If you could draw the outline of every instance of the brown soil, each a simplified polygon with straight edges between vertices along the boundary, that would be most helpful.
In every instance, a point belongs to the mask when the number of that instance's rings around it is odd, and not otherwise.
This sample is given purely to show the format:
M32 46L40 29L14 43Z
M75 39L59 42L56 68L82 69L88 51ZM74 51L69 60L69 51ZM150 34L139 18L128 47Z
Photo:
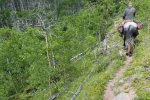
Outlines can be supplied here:
M127 55L126 60L124 63L125 65L121 67L119 71L116 73L114 78L108 82L107 86L107 90L106 88L105 93L103 97L103 100L112 100L116 97L114 93L117 92L115 93L119 92L117 93L121 92L128 91L128 93L132 99L136 96L135 91L131 85L132 81L134 77L134 76L127 77L123 79L119 80L122 76L123 77L125 70L126 72L127 66L130 66L130 62L132 61L132 57L128 57ZM111 34L114 30L115 29L116 29L118 25L118 22L122 21L121 20L121 19L119 20L114 22L114 29L113 27L110 31ZM122 82L122 85L121 85L117 87L114 86L114 84L118 82L118 80Z
M130 81L122 82L125 83L121 86L117 88L114 87L114 85L118 80L118 79L122 77L127 68L126 66L128 66L132 60L132 57L126 57L126 61L124 63L126 64L124 66L120 68L120 69L115 75L114 79L112 81L111 79L109 83L108 81L107 88L107 90L105 90L105 94L104 95L103 100L113 100L115 97L114 91L124 91L125 90L125 86L128 86L128 89L133 87L131 87L131 82Z

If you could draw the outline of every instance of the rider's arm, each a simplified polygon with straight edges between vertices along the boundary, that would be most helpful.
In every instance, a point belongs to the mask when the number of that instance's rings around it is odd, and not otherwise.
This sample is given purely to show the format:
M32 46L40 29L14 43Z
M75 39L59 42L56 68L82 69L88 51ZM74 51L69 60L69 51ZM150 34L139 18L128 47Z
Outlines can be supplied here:
M123 17L124 20L126 15L126 10L124 10Z
M134 12L134 18L136 13L136 8Z

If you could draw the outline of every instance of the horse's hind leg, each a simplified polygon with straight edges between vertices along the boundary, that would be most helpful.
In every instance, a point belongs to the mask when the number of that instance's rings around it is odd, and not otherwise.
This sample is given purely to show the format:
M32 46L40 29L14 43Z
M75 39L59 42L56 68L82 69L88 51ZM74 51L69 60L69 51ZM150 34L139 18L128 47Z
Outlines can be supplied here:
M125 47L125 35L124 38L124 42L123 46Z
M128 56L131 57L132 56L132 52L130 52Z
M127 49L125 43L125 41L126 39L124 35L124 40L123 49L126 50Z
M133 37L132 36L130 44L131 50L130 48L129 56L132 56L133 51L135 47L134 40L135 42L135 38Z
M128 56L132 56L132 48L130 43L127 43L127 50L126 55Z
M133 51L134 47L133 47L132 43L128 43L130 44L127 44L127 50L126 55L130 57L132 56Z

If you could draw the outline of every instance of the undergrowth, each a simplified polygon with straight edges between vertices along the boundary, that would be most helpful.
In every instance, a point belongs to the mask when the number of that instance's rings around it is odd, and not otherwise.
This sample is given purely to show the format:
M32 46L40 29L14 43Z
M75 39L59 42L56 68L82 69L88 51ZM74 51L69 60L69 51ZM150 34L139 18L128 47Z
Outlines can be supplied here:
M85 70L81 68L82 69L82 73L86 73L84 74L83 74L72 82L71 86L67 89L67 91L71 91L71 93L65 93L63 94L55 100L70 100L73 96L72 92L75 93L78 89L81 84L82 86L81 92L77 95L75 99L80 100L101 100L103 99L104 91L106 88L106 86L109 81L109 80L113 79L113 78L115 74L124 63L123 63L125 60L125 56L120 56L119 53L120 47L117 47L113 48L112 46L117 44L121 45L122 41L118 34L119 33L115 30L112 31L114 32L109 35L108 43L108 46L111 48L105 53L107 54L99 54L99 51L96 52L96 54L97 54L95 59L93 59L92 65L87 65L87 66L89 70ZM77 64L76 66L80 67L84 65L85 63L83 62L88 58L84 58L84 61L83 60L82 61L83 63ZM86 82L84 81L87 77L89 73L90 73L93 68L95 70L90 74L90 78L87 79ZM96 65L95 62L98 62ZM112 38L113 36L114 38L114 39ZM93 56L95 56L94 54ZM101 49L101 46L100 47Z
M121 57L118 53L118 48L116 48L109 52L113 53L110 56L109 53L106 57L106 55L98 55L97 59L94 60L100 62L95 66L94 66L94 62L92 66L88 66L89 68L88 73L84 75L80 76L80 77L73 81L72 85L68 89L68 91L71 91L75 93L80 85L82 85L82 89L78 96L75 98L78 100L88 100L86 99L93 100L102 100L103 98L104 90L106 89L106 85L110 79L111 80L114 76L115 72L123 65L123 61L125 60L125 57ZM72 98L73 94L69 93L67 93L62 95L56 100L68 100ZM94 70L91 74L91 77L86 80L88 81L84 82L84 81L90 72L93 67L94 67Z
M126 58L126 55L120 56L119 51L123 49L114 45L122 45L123 43L122 37L121 39L116 29L113 29L112 34L111 32L107 38L107 46L110 48L105 52L107 53L101 54L100 52L104 46L101 44L93 50L92 50L86 54L86 55L71 62L73 67L77 70L77 72L73 71L69 74L71 75L66 75L68 80L69 81L64 82L63 79L60 79L57 84L59 89L56 93L60 92L60 96L55 100L70 100L77 91L79 87L79 86L83 85L82 86L80 93L76 96L75 100L103 100L104 90L106 90L107 83L113 78L115 74L120 68L120 67L124 65L123 61L124 62ZM28 93L28 98L30 95L33 97L27 99L30 100L45 100L49 98L50 98L48 89L45 89L45 90L37 92L33 94L29 94ZM113 25L109 27L112 27L107 29L109 33L110 31L114 25ZM87 76L90 74L90 77ZM86 78L86 82L85 80Z

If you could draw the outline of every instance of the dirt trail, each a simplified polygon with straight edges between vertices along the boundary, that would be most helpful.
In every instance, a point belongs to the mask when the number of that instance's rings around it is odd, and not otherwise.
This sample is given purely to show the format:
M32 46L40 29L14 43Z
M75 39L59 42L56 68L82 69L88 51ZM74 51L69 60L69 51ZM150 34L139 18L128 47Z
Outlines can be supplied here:
M126 56L126 61L124 63L124 67L123 65L117 73L116 73L114 78L108 82L107 86L107 90L106 88L105 93L103 97L103 100L112 100L116 97L114 93L115 91L119 92L118 91L122 92L126 90L130 91L129 92L128 94L129 94L131 98L134 98L135 94L136 95L134 90L132 86L131 85L132 81L128 80L128 81L121 80L123 84L123 85L117 87L117 89L114 85L117 81L118 83L118 79L119 79L123 76L125 71L126 71L127 67L128 65L129 67L131 60L132 62L132 57L130 57ZM122 19L115 21L114 24L114 29L113 27L110 31L111 34L114 30L115 29L116 29L119 24L118 24L121 20ZM129 87L125 89L126 86L127 86Z
M115 90L116 90L114 87L114 82L115 84L118 80L118 79L122 77L127 68L126 66L128 66L132 60L132 57L128 57L127 55L126 60L124 63L126 64L124 66L120 68L120 70L116 73L114 78L112 78L114 79L109 81L111 82L108 82L107 86L107 90L105 90L105 94L104 95L103 100L113 100L115 98L114 91ZM120 89L122 90L121 87ZM124 88L123 86L122 88ZM130 83L129 82L129 84L130 84Z

